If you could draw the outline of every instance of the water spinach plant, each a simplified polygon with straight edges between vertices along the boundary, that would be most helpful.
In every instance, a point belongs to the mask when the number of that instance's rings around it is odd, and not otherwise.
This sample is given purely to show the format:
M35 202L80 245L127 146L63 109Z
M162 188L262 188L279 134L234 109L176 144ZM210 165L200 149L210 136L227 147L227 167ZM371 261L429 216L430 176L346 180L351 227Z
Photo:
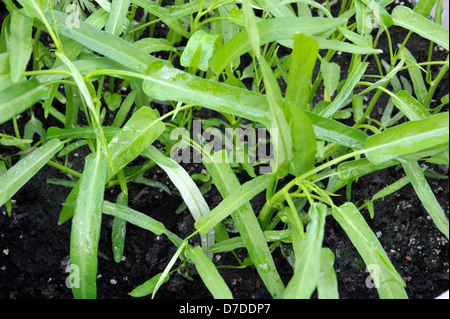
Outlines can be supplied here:
M343 229L370 271L380 298L407 298L405 284L363 215L365 208L376 219L373 202L410 183L437 228L449 239L449 222L426 179L433 164L448 165L449 131L448 93L438 101L435 95L449 68L448 54L444 61L433 60L433 46L449 51L449 31L440 26L440 18L427 19L434 5L442 12L443 0L420 0L414 8L391 4L393 0L352 0L319 2L308 0L176 0L172 1L130 0L94 1L2 0L9 13L2 23L0 42L0 124L13 122L14 134L0 133L0 144L18 152L0 157L0 202L11 216L11 198L46 164L64 173L67 179L51 181L72 188L60 212L59 223L71 223L70 260L72 267L72 290L75 298L97 298L98 245L103 216L113 216L112 251L117 263L122 260L128 222L159 236L167 236L178 248L163 272L142 278L142 284L129 293L135 298L154 294L177 270L195 269L214 298L234 297L215 263L214 254L246 248L249 258L235 260L242 267L253 267L273 298L311 298L315 291L318 298L339 298L333 251L322 244L329 219L334 219ZM145 173L157 168L163 170L179 192L196 225L189 237L181 238L156 219L132 208L127 197L129 183L141 183L170 192L166 185L146 178ZM390 167L405 171L405 176L361 204L348 199L337 206L335 195L342 189L349 191L357 178ZM419 62L408 49L408 39L415 33L431 44L427 60ZM292 264L292 277L283 283L272 254L279 248ZM83 146L90 150L81 173L68 166L69 155ZM224 199L215 207L209 207L204 197L213 184ZM409 30L401 43L394 43L389 33L393 27ZM202 174L189 174L185 166L196 159L204 169ZM105 190L117 187L122 191L115 202L105 200ZM249 201L265 192L265 205L256 212ZM351 56L351 63L345 71L338 63L340 55ZM30 119L22 131L18 124L17 116L26 114ZM268 134L244 140L239 136L256 131ZM216 115L210 119L197 117L206 108ZM208 128L206 136L195 130L199 122ZM156 26L165 26L165 35L156 37ZM46 118L38 120L33 113L42 108ZM380 41L388 41L388 52L378 49ZM48 127L44 121L52 117L59 124ZM224 128L236 134L226 136ZM165 105L163 113L155 105ZM379 103L386 96L389 103Z

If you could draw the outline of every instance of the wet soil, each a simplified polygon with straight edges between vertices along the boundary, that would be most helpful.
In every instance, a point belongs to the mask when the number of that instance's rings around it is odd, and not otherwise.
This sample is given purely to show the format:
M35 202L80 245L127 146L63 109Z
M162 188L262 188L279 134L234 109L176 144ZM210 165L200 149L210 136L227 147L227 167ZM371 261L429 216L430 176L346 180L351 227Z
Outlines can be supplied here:
M68 178L52 167L45 167L14 196L12 218L7 217L5 206L0 207L0 299L71 299L73 294L66 285L70 235L70 221L58 227L57 223L62 204L70 192L69 188L48 184L47 178ZM375 202L375 217L371 220L367 210L362 211L372 229L376 234L395 267L407 284L406 291L411 299L432 299L449 288L449 250L447 239L436 228L409 184L399 191ZM164 269L176 250L173 244L164 236L156 236L135 226L128 224L123 262L117 263L113 260L111 249L112 218L104 215L99 247L98 294L99 299L127 299L133 289ZM194 229L192 217L188 211L174 214L183 201L163 171L153 168L146 177L161 182L169 186L175 196L170 196L160 190L136 184L129 184L130 207L161 221L166 227L181 237L189 236ZM376 289L366 287L368 275L363 262L345 234L337 223L330 216L326 223L324 245L336 253L335 269L337 274L340 297L344 299L377 299ZM236 269L228 267L219 270L236 299L266 299L271 297L254 268ZM190 277L180 273L173 274L171 280L162 286L155 299L207 299L212 297L195 271ZM390 168L365 176L352 186L351 200L361 202L403 176L403 171ZM447 179L429 179L430 185L447 215L449 210L449 184ZM429 43L413 35L408 43L408 47L419 61L426 61ZM283 280L286 284L292 275L292 268L277 249L274 258ZM69 163L74 170L82 171L88 149L82 148L70 156ZM214 263L223 266L238 266L232 253L215 254ZM205 198L212 210L222 199L214 185ZM45 128L59 124L50 119L44 122L41 107L35 107L35 116L42 120ZM401 42L405 34L404 30L393 28L391 33L394 43ZM448 93L448 73L436 95L436 100ZM261 194L251 201L255 211L259 211L266 199ZM343 67L343 77L350 58L344 54L333 59ZM107 200L115 201L119 190L115 188L106 191L105 196ZM204 168L200 165L185 165L189 173L199 173ZM8 123L0 125L0 130L13 135L13 127ZM432 166L436 172L448 175L448 166ZM17 121L22 129L30 115L25 112ZM437 59L445 59L445 53L436 47L433 57ZM202 110L197 115L203 118L217 115L213 112ZM345 201L345 190L341 190L335 204ZM0 155L11 155L11 148L0 147ZM242 259L247 256L246 250L238 250L237 254ZM381 109L387 102L384 96L379 103ZM245 181L249 177L242 173L241 180ZM378 74L375 68L371 74Z

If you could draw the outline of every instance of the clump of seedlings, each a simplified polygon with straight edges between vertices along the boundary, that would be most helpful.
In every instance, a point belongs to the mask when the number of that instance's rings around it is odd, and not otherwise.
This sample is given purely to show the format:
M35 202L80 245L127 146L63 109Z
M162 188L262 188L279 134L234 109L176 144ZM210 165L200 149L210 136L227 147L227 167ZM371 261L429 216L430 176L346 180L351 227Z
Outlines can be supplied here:
M425 177L436 175L429 166L449 164L449 132L448 93L437 101L435 94L449 68L448 54L444 61L434 59L433 46L449 51L449 31L439 25L444 1L420 0L414 9L399 5L388 7L394 0L352 0L319 2L308 0L176 0L167 5L164 1L125 0L99 1L3 0L9 13L3 21L0 40L0 125L12 121L15 134L0 133L0 144L16 151L0 157L0 201L11 217L11 198L46 164L64 173L67 179L52 179L52 183L72 188L60 211L59 224L71 223L70 256L74 298L97 298L98 247L103 216L113 215L112 246L115 261L122 261L127 224L133 224L158 236L167 236L178 249L162 273L149 274L130 294L134 297L154 295L176 270L195 269L214 298L233 298L232 292L216 267L214 254L246 248L249 258L242 260L236 255L237 268L253 267L273 298L310 298L316 291L318 298L339 298L333 251L323 245L324 231L332 218L342 227L371 273L380 298L407 298L404 282L360 211L367 208L371 218L378 218L373 203L410 183L437 228L449 239L449 222ZM182 238L158 220L129 206L128 184L139 183L171 193L165 184L144 177L157 167L163 170L177 189L196 224L190 236ZM344 189L349 195L353 184L359 177L391 167L404 171L405 176L362 202L335 203L337 191ZM408 49L408 41L413 32L431 44L426 60L418 60ZM292 275L287 283L282 281L272 254L280 248L292 265ZM82 172L68 166L69 155L82 147L89 149ZM214 184L223 199L216 207L209 207L204 197ZM390 31L392 27L408 29L406 37L399 43L392 42ZM115 202L105 200L105 190L117 187L122 191ZM255 210L249 202L263 192L266 200L262 209ZM31 117L22 132L15 117L25 113ZM191 164L203 166L202 174L190 174L186 168ZM338 62L340 55L351 56L351 64L344 69ZM204 119L197 115L207 108L218 116ZM427 19L435 3L438 7L435 22ZM165 25L164 37L155 37L155 27ZM42 108L46 118L38 120L33 113ZM388 53L379 49L380 41L388 41ZM57 125L48 126L44 121L52 119ZM380 103L380 97L387 97L388 103Z

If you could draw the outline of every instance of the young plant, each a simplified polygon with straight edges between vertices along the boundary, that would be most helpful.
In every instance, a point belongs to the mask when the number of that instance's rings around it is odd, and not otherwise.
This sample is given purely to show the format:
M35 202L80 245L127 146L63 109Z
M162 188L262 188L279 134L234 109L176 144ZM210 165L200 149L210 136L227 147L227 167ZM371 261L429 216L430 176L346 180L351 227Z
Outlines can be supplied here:
M52 181L72 188L61 210L59 223L71 222L70 260L78 270L81 284L72 288L74 298L96 298L97 252L103 215L114 216L112 249L116 263L122 261L127 222L155 234L167 236L178 249L162 273L152 274L129 294L134 297L153 295L178 269L195 267L214 298L233 298L232 293L214 263L214 253L246 248L249 258L241 260L235 255L240 267L254 267L273 298L310 298L317 289L319 298L339 298L333 253L323 242L329 220L335 219L348 236L371 273L380 298L407 298L405 283L361 213L368 206L372 218L376 218L373 202L410 183L438 229L448 238L450 224L425 177L428 171L421 163L448 165L449 131L448 94L436 102L436 91L449 68L449 61L434 61L432 55L433 42L449 51L449 31L426 18L435 3L441 8L443 2L421 0L413 10L403 6L388 7L393 1L348 0L324 5L312 0L286 1L215 0L175 1L173 6L164 6L162 1L121 0L83 1L19 0L17 5L12 0L3 0L9 14L3 21L0 40L0 125L12 121L14 134L1 133L0 145L20 150L19 155L0 156L0 206L5 205L11 215L10 199L43 167L49 165L67 174L68 180ZM195 223L191 236L181 238L158 221L132 208L128 200L128 183L141 183L170 192L166 185L146 179L144 174L160 167L178 190ZM362 205L348 201L338 205L332 196L362 176L394 166L405 171L405 177L376 194ZM407 48L412 32L432 43L427 61L417 61ZM190 175L177 159L175 150L190 151L188 160L198 158L207 171L201 177ZM291 262L293 273L288 283L282 281L272 253L281 248ZM83 146L90 149L82 173L67 166L70 153ZM193 110L211 109L223 117L205 119L209 136L195 130L198 120ZM223 199L216 207L210 207L204 197L214 183ZM393 43L390 34L392 25L410 30L401 43ZM244 126L247 132L270 132L255 143L240 138ZM121 188L117 204L104 200L104 191L114 187ZM154 38L155 25L161 21L170 29L165 38ZM249 202L264 191L267 200L259 212ZM337 53L352 56L350 65L346 71L338 64ZM32 117L22 132L15 118L23 113ZM385 37L388 42L388 61L382 59L379 44ZM254 158L269 145L273 148L272 158ZM173 108L162 115L152 101ZM79 6L85 16L64 9L69 5ZM49 128L45 120L51 116L61 123ZM45 119L36 119L34 111L43 108ZM224 222L233 224L237 234L232 236ZM382 94L390 98L387 105L380 104ZM380 74L369 74L371 62ZM200 245L195 246L190 240L198 236ZM251 177L243 183L243 170ZM231 140L220 127L232 132ZM133 163L139 157L142 164Z

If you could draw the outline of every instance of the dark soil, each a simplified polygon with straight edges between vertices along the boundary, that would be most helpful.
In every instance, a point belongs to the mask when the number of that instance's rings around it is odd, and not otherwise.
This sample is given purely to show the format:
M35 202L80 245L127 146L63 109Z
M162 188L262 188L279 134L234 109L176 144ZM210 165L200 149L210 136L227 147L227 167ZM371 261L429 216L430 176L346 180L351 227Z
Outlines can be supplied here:
M7 217L5 206L0 208L0 299L72 299L72 292L65 284L68 274L66 270L69 256L70 220L61 226L57 225L59 214L70 189L45 183L47 178L68 178L52 167L45 167L14 196L12 218ZM449 288L449 252L447 239L436 228L424 209L411 186L407 186L396 193L375 202L375 218L370 220L367 210L363 212L372 230L376 233L395 267L407 284L407 293L412 299L434 298ZM156 236L135 226L128 224L123 262L114 263L111 250L111 238L112 218L104 215L99 250L98 297L102 299L131 298L128 294L136 287L164 269L176 250L173 244L164 236ZM174 214L183 201L163 171L153 168L147 177L167 184L176 196L170 196L159 190L135 184L129 184L130 206L160 221L169 229L183 238L193 232L193 221L189 212ZM339 225L330 218L327 221L324 245L336 253L335 269L337 273L340 297L344 299L370 299L378 297L375 289L367 288L366 282L368 275L363 262ZM243 269L221 268L221 274L237 299L266 299L271 297L254 268ZM156 299L204 299L212 297L196 273L190 279L177 272L158 292ZM361 178L352 188L352 200L361 202L403 176L403 171L390 168ZM429 179L430 185L447 215L449 210L449 187L448 180ZM419 61L426 61L429 43L413 35L408 43L408 47ZM283 280L287 283L292 275L292 269L278 249L273 256ZM88 149L81 149L70 157L70 166L81 172ZM235 257L230 254L225 253L215 255L216 265L236 265ZM204 197L212 209L222 200L218 191L214 188ZM394 43L400 42L405 35L404 30L393 28L392 35ZM448 93L448 74L444 79L441 91L436 93L436 100ZM344 53L333 61L342 64L344 77L349 60ZM266 200L262 194L251 202L258 212ZM114 188L105 193L105 198L114 202L119 190ZM0 130L13 135L13 127L8 123L0 126ZM22 129L30 115L26 113L17 120ZM199 165L186 166L189 172L199 172L204 168ZM432 168L443 174L448 174L448 166L437 166ZM436 48L434 58L445 59L445 53ZM11 148L0 147L0 154L11 155ZM346 201L344 189L335 203ZM196 114L203 118L211 116L210 110ZM35 116L43 121L40 108L36 107ZM247 255L244 249L237 252L241 259ZM44 122L45 128L58 124L50 121ZM384 106L387 100L380 99L380 107Z

